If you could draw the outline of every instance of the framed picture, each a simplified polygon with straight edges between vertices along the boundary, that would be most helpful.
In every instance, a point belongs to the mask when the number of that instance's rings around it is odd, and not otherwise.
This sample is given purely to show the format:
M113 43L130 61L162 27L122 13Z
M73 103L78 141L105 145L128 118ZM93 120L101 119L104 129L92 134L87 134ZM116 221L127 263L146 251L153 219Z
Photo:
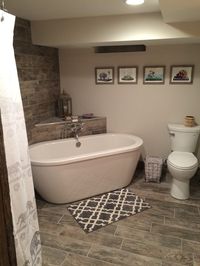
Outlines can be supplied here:
M170 77L170 83L173 84L191 84L193 83L193 79L194 65L173 65L175 66L171 66Z
M146 84L164 84L165 80L165 66L145 66L144 69L143 83Z
M114 82L114 67L96 67L95 70L95 78L96 84L113 84Z
M137 83L138 67L134 66L122 66L118 67L118 83L121 84L135 84Z

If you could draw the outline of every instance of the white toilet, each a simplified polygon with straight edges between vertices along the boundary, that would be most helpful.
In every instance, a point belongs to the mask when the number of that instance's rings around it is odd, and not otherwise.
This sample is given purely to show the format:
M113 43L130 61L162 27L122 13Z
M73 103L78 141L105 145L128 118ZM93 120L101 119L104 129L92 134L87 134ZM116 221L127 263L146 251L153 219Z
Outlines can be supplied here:
M198 167L198 159L194 156L193 152L195 152L196 147L200 131L200 126L190 127L186 127L180 124L168 124L168 128L171 142L171 148L172 152L168 155L167 163L168 169L172 176L173 177L172 182L171 190L171 194L174 198L184 200L189 198L190 194L189 190L190 180L196 172Z

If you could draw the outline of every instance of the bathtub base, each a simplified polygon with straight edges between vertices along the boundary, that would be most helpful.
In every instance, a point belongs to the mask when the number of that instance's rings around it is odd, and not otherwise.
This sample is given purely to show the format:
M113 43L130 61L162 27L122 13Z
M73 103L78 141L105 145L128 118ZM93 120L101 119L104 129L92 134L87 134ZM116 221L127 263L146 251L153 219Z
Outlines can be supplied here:
M69 203L117 189L122 188L130 184L134 174L140 155L140 149L134 151L108 156L72 163L66 165L52 166L47 168L42 166L32 166L35 187L37 191L43 198L49 202L59 204Z

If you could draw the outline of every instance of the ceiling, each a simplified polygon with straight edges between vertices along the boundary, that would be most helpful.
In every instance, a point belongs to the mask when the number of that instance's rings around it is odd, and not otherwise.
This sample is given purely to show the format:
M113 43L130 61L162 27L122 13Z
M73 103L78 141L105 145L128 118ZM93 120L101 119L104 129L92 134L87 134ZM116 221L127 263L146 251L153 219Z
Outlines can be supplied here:
M33 21L42 20L63 19L72 18L91 17L100 16L117 15L136 14L158 12L162 12L163 20L167 23L181 22L196 21L200 21L200 0L192 0L186 1L182 0L145 0L145 4L138 6L129 6L125 4L125 0L4 0L6 9L11 13L19 17Z
M140 6L129 6L125 4L125 0L6 0L5 5L8 11L13 14L19 17L30 20L41 20L62 19L66 18L89 17L94 16L117 15L132 14L137 13L141 13L160 12L159 4L159 0L146 0L145 4Z
M88 31L90 31L91 39L91 43L97 43L124 42L129 41L134 42L139 41L143 43L145 41L177 41L188 42L188 41L200 43L200 0L145 0L144 5L136 6L129 6L125 4L125 0L4 0L6 9L15 16L30 20L32 28L32 38L35 44L57 47L67 46L80 44L81 45L90 44L88 37Z

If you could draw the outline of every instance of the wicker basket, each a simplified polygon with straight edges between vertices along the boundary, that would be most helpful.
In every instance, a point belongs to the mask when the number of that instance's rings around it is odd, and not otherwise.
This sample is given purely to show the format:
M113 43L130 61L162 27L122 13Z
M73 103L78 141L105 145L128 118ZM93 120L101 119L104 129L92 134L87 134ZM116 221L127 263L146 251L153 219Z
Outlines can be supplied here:
M185 116L184 121L184 125L187 127L192 127L196 125L195 120L196 119L192 116Z
M148 182L160 182L160 177L161 177L163 161L162 158L156 157L147 156L145 160L145 181Z

